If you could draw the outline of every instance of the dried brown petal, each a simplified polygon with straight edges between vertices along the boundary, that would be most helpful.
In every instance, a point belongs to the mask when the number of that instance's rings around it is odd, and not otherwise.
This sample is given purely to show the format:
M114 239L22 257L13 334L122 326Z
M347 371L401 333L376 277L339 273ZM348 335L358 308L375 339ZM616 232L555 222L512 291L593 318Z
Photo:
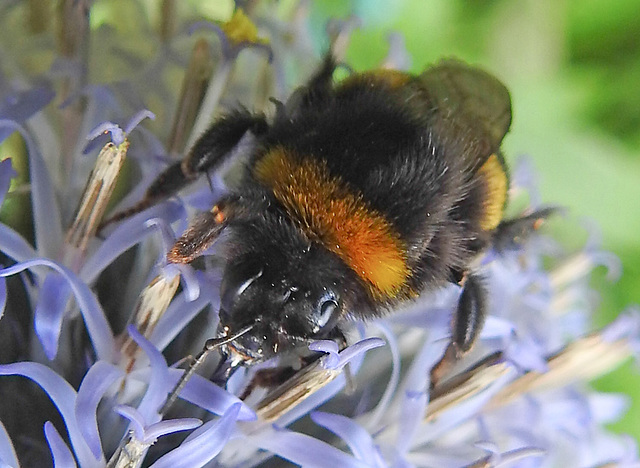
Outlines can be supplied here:
M116 145L110 142L103 147L98 156L96 163L85 188L74 222L67 232L66 243L78 249L83 253L85 252L89 241L95 234L113 192L119 174L125 159L129 144L127 139L121 145Z

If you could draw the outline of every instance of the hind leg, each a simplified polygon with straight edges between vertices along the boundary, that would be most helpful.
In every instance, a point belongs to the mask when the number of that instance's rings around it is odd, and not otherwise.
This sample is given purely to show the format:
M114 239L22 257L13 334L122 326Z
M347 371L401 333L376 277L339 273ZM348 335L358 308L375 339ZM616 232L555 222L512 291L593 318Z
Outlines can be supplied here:
M462 277L461 281L463 288L453 320L451 341L441 359L431 371L432 387L441 382L443 378L463 356L472 349L483 327L487 312L487 292L482 284L481 277L476 273L465 273ZM524 241L530 234L539 228L546 219L558 210L554 207L545 207L526 216L510 220L502 221L494 231L491 242L496 251L502 251L513 248Z
M432 387L441 382L443 378L463 356L471 350L476 342L484 324L487 310L487 293L478 274L466 274L463 278L463 288L452 323L451 341L441 359L434 367L431 372L431 383Z

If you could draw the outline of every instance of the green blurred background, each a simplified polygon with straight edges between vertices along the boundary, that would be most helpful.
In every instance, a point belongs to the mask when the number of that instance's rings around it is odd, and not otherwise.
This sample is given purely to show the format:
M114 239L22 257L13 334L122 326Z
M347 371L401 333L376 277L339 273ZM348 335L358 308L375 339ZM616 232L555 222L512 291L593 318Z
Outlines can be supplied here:
M567 216L551 227L570 247L579 248L585 241L584 219L592 219L601 231L603 248L617 254L623 265L623 276L615 284L606 280L604 268L595 272L594 287L601 295L596 322L603 325L629 306L640 302L640 98L640 0L380 0L321 0L312 4L313 25L320 39L326 18L356 13L362 21L361 28L353 33L346 61L358 71L380 64L387 51L386 37L390 31L401 31L412 59L412 70L416 72L443 57L454 56L482 66L502 79L511 90L514 110L513 126L504 143L505 152L511 160L520 155L529 155L537 171L543 201L569 208ZM612 426L614 430L630 433L640 441L640 374L635 363L628 364L593 383L597 390L628 393L633 399L627 417Z

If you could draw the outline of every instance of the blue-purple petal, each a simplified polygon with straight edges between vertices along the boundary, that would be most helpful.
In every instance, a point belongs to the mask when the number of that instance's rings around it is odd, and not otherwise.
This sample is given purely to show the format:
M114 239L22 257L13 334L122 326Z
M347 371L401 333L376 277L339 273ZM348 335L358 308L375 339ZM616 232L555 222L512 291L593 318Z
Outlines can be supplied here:
M400 428L396 442L396 449L400 455L405 455L410 449L410 447L416 433L420 427L420 425L424 418L427 401L427 396L426 392L421 392L407 391L401 408L400 421Z
M328 368L342 368L350 362L361 356L368 351L385 345L384 340L376 337L370 337L362 340L346 348L339 353L339 360L334 366L328 362L322 364Z
M155 114L147 109L144 109L134 114L130 120L126 123L124 130L125 134L129 135L143 120L147 118L151 120L155 120Z
M165 219L172 222L181 217L187 217L183 206L176 202L167 202L155 206L144 212L132 217L121 224L111 233L107 237L97 250L85 262L78 275L89 284L93 284L103 270L107 267L119 256L127 250L140 242L153 233L156 229L144 225L144 221L150 217Z
M504 352L505 358L517 365L522 371L535 371L541 373L547 372L548 368L546 357L547 350L543 344L535 342L530 336L524 336L511 342Z
M481 339L500 339L510 337L515 331L515 325L510 321L500 317L488 316L482 329L480 336Z
M104 460L96 459L92 453L75 419L75 409L76 393L72 386L52 370L42 364L31 362L20 362L0 366L0 375L20 375L36 382L47 394L58 409L65 423L74 452L82 467L97 467L104 465Z
M7 158L0 162L0 206L1 206L8 191L11 183L11 179L17 176L17 172L13 169L12 165L11 158Z
M194 300L189 300L184 292L177 295L172 301L166 311L159 320L149 339L159 350L164 350L169 343L173 340L188 323L210 303L214 301L218 303L217 294L217 288L211 287L204 291ZM216 291L216 297L212 297L210 293Z
M144 228L152 228L154 232L159 233L162 243L162 252L168 252L174 244L176 237L174 232L168 222L161 218L156 217L148 219L144 223Z
M77 466L75 460L71 451L64 441L63 439L51 422L47 421L44 425L45 436L51 451L54 468L69 468Z
M411 56L407 50L404 36L400 33L396 32L392 32L387 35L387 41L389 45L387 56L384 61L386 66L390 66L394 69L403 71L407 71L411 68L412 60Z
M516 161L512 168L511 175L511 186L523 189L529 194L529 205L534 209L540 206L541 202L541 197L538 189L539 185L537 174L535 170L534 163L530 156L521 156Z
M51 272L45 279L40 289L38 300L34 314L34 327L37 335L43 347L46 356L49 360L53 360L57 353L59 336L61 331L62 323L71 292L68 284L65 278L55 272Z
M588 397L589 410L594 420L601 424L605 424L612 423L620 419L629 407L630 403L630 398L626 395L610 393L591 393Z
M638 450L637 443L631 436L627 435L622 435L622 440L621 441L624 446L623 453L619 460L620 468L640 468L640 461L638 458Z
M599 251L595 251L590 254L591 259L595 265L604 266L607 270L607 281L616 281L622 276L622 263L619 257L611 252Z
M202 420L195 418L180 418L176 419L164 420L153 424L145 428L145 434L142 443L154 443L158 438L172 433L190 430L194 429L202 425Z
M314 412L309 415L315 423L329 430L341 438L347 445L356 458L365 462L368 466L375 467L383 467L385 466L378 448L374 442L372 436L361 426L352 419L342 415L319 412Z
M310 344L309 347L310 351L323 352L327 354L323 358L323 364L326 368L330 369L337 368L339 361L339 349L338 345L335 341L331 340L319 340Z
M237 420L240 409L240 404L235 404L229 408L219 420L215 421L210 421L192 433L179 447L164 455L153 464L150 468L195 468L203 466L215 458L227 442L231 436Z
M130 430L133 430L135 438L140 441L144 440L145 436L145 430L146 422L144 416L135 408L128 405L118 405L114 407L114 411L124 417L130 421Z
M339 467L344 468L366 468L370 465L324 442L307 435L283 429L276 429L270 432L265 431L252 441L259 447L271 452L293 463L309 468Z
M19 467L17 456L11 440L4 426L0 420L0 466L15 467Z
M159 408L166 399L169 391L172 385L169 381L168 376L168 367L165 359L155 346L150 342L132 325L127 327L128 333L149 358L151 372L147 389L137 409L142 415L149 425L157 422L160 418L158 412Z
M190 35L192 35L199 31L199 30L206 29L216 32L220 31L224 35L219 26L209 21L196 21L188 26L187 33ZM226 41L226 36L225 39Z
M6 281L4 277L0 277L0 320L3 317L6 305L7 295Z
M418 392L427 391L429 384L430 369L435 365L442 356L449 342L449 338L444 338L434 342L427 340L420 350L416 353L401 386L406 391L413 391Z
M62 222L60 211L47 167L38 148L25 128L9 120L0 120L0 129L5 128L19 132L25 140L29 156L29 172L30 176L34 225L37 249L40 254L47 257L55 258L62 244L63 239Z
M38 254L28 242L15 231L9 227L1 223L0 224L0 251L17 262L25 261L36 257Z
M219 178L217 170L215 174L208 175L210 184L203 185L201 189L196 189L192 192L186 193L181 195L182 199L184 200L185 204L193 208L197 211L204 212L208 211L228 192L221 175ZM219 171L224 173L224 170Z
M115 342L112 332L101 307L95 296L86 284L81 281L74 273L67 268L47 258L38 258L20 263L8 268L0 270L0 276L9 276L34 267L41 265L47 266L55 270L63 276L69 284L73 292L84 321L93 346L99 359L108 361L112 360L115 348Z
M82 155L87 155L95 150L100 149L112 141L108 132L103 132L93 136L90 136L90 140L87 143L82 150Z
M514 463L533 458L537 460L528 460L532 462L531 467L539 466L544 460L538 460L546 455L546 451L540 448L530 447L524 447L522 448L516 449L505 452L499 455L498 459L495 464L495 468L508 468L516 466Z
M196 374L192 376L180 394L180 398L190 402L214 414L221 415L228 411L233 405L240 404L238 419L242 421L251 421L256 419L256 414L237 397L206 379ZM183 370L175 369L170 369L169 372L171 386L175 384L184 372Z
M501 453L497 445L492 442L477 442L475 445L488 453L488 455L481 460L479 460L475 463L486 461L489 466L497 468L510 467L515 466L514 463L523 460L534 458L538 458L544 456L546 452L540 448L530 447L524 447L511 450ZM524 466L538 466L543 460L528 460L533 462L533 465L528 464Z
M24 91L12 93L6 96L0 104L0 119L12 120L19 123L25 121L45 107L52 101L55 96L55 92L47 85L43 85ZM0 143L13 131L6 129L0 129Z
M236 56L233 53L233 48L222 28L216 24L208 21L196 21L189 27L188 32L189 35L193 35L197 31L203 29L207 29L214 32L218 37L221 43L223 54L226 60L232 59Z
M117 146L123 143L126 137L124 131L116 124L110 121L106 121L99 124L89 132L87 136L87 140L92 141L110 132L112 142ZM84 154L90 151L87 146L83 151Z
M377 325L384 335L390 350L392 358L392 366L389 381L382 396L375 409L371 413L371 417L368 423L368 427L375 427L378 423L387 409L396 390L399 382L401 366L401 358L396 337L388 326L382 321L378 321Z
M163 272L167 277L171 278L178 274L180 275L181 283L189 301L194 301L201 295L201 289L196 272L190 264L176 264L168 263L163 268Z
M612 342L625 338L631 341L638 341L640 338L640 311L637 307L633 307L624 313L619 315L614 322L610 323L602 332L602 337L605 341Z
M100 436L98 430L97 413L98 405L104 394L114 383L124 376L124 371L120 368L104 361L98 361L86 373L78 390L75 407L75 414L78 425L84 436L86 441L94 455L97 459L102 456L102 450Z

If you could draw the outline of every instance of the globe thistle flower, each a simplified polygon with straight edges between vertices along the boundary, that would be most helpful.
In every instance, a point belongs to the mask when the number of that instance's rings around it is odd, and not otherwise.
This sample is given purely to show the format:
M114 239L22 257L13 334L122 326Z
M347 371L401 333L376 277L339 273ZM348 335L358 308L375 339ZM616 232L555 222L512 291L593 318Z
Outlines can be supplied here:
M0 311L0 461L7 466L256 466L275 456L303 466L387 467L396 466L455 467L640 466L633 440L607 432L603 425L618 418L626 408L624 396L594 393L585 383L638 352L640 317L632 310L602 330L592 330L589 272L601 263L616 275L617 261L591 241L579 252L567 253L539 232L520 245L501 246L484 257L483 273L490 295L490 313L476 349L460 363L451 379L432 385L430 371L445 351L460 288L452 285L388 317L354 325L352 344L342 351L334 341L316 341L310 348L324 355L275 388L257 389L243 396L256 370L238 370L223 388L203 376L192 374L167 412L167 397L182 377L181 361L199 350L216 329L220 270L216 255L201 268L168 264L164 257L194 211L209 209L234 173L216 174L172 200L141 200L148 185L172 159L185 152L213 115L239 101L250 107L266 108L271 97L283 100L303 80L290 78L312 69L313 57L304 1L292 7L273 8L266 2L247 2L247 10L236 8L225 21L172 27L177 2L163 2L160 35L147 24L129 38L110 28L89 26L90 1L63 1L56 14L63 32L56 47L46 34L47 8L35 2L10 2L0 8L1 24L20 38L17 18L29 17L30 33L17 43L3 38L0 49L7 60L0 68L0 140L19 134L0 167L0 199L9 207L26 190L30 200L18 209L31 214L34 234L18 232L10 222L0 223ZM514 168L512 192L528 191L532 210L539 203L526 161ZM393 36L385 66L406 67L409 60L398 36ZM330 34L336 52L345 46L354 21L333 24ZM115 226L99 227L105 212L132 208L136 213ZM29 185L9 188L19 169L28 164ZM33 49L47 57L47 67L25 61ZM136 172L136 181L125 195L117 181ZM182 90L175 88L175 76L183 76ZM88 53L89 42L103 54ZM108 206L117 192L116 208Z

